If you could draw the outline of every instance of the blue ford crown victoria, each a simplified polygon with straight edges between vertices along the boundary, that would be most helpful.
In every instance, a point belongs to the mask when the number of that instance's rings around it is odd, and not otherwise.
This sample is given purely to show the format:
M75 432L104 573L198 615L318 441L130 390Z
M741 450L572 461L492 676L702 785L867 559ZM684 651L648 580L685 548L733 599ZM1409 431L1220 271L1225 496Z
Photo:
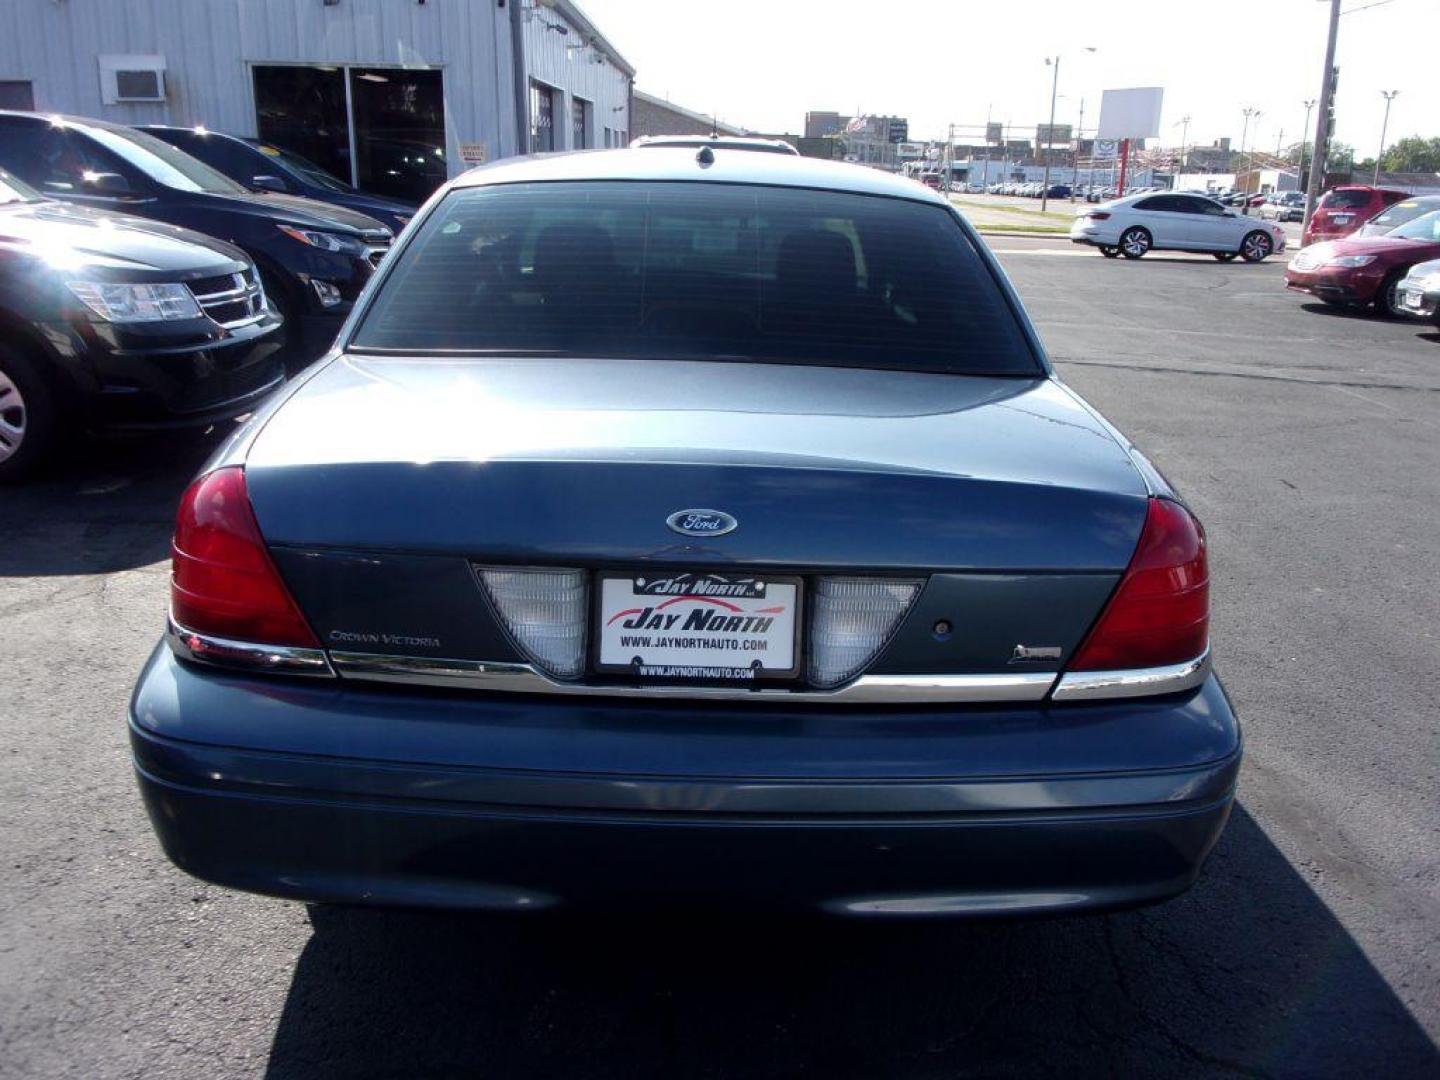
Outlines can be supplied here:
M472 171L436 194L367 290L331 350L223 447L182 498L175 536L169 632L142 672L129 717L138 782L164 850L185 871L228 886L303 900L504 909L651 904L767 905L873 915L1050 913L1155 902L1189 887L1226 822L1240 759L1240 730L1209 660L1207 550L1201 525L1145 457L1054 374L1015 294L972 228L937 194L877 171L780 155L692 147L517 159Z

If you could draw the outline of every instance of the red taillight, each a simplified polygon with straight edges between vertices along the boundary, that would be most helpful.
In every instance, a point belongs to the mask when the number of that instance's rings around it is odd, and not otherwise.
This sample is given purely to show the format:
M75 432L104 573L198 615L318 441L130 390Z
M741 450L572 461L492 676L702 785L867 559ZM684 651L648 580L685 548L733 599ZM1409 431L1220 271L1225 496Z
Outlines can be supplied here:
M1096 211L1090 211L1086 214L1090 219L1097 220L1105 220L1110 218L1111 216L1110 212Z
M319 643L301 615L268 555L248 498L243 471L240 467L225 467L201 477L188 488L181 500L173 543L171 606L173 620L185 628L201 634L260 644L318 648Z
M1151 498L1140 542L1122 581L1069 666L1071 670L1100 671L1148 668L1185 662L1203 654L1208 644L1208 572L1203 527L1185 508L1169 500Z

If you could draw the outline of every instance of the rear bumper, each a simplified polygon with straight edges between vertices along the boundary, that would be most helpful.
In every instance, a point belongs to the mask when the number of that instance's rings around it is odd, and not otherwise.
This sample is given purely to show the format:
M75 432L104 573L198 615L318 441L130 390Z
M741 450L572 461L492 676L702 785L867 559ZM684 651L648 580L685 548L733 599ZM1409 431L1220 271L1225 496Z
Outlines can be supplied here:
M1218 680L1169 699L1056 708L933 709L875 714L709 709L690 717L683 708L346 689L327 683L237 677L194 668L162 651L151 659L132 705L130 733L140 787L156 833L172 862L198 877L235 888L304 900L492 909L679 904L813 909L871 915L1052 913L1153 903L1192 884L1228 816L1240 760L1239 732ZM926 742L934 748L931 767L911 758ZM750 759L742 774L731 754Z
M1095 246L1114 246L1118 244L1118 230L1109 228L1098 224L1089 225L1078 223L1072 225L1069 235L1073 243Z

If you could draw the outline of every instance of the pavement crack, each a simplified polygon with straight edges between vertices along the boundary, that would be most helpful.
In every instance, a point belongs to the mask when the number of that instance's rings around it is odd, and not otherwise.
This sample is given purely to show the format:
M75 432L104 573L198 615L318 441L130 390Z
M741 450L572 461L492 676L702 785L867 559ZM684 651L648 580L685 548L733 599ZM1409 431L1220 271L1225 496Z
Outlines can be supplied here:
M1263 1070L1213 1053L1195 1045L1177 1033L1151 1009L1149 1001L1134 992L1114 938L1114 916L1105 916L1102 926L1102 936L1105 952L1115 977L1115 984L1123 1001L1147 1022L1150 1028L1182 1056L1195 1063L1230 1074L1250 1078L1263 1078L1270 1075ZM1204 996L1212 997L1183 951L1158 942L1144 932L1142 919L1137 924L1139 937L1150 946L1177 961L1198 991Z

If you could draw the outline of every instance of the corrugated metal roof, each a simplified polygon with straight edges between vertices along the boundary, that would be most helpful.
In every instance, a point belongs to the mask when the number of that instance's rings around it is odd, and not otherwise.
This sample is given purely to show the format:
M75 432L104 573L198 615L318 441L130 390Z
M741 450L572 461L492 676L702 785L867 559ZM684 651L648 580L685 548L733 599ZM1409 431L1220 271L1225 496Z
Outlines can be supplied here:
M606 38L574 0L553 0L553 6L557 12L587 38L610 59L612 63L629 77L634 78L636 70Z

